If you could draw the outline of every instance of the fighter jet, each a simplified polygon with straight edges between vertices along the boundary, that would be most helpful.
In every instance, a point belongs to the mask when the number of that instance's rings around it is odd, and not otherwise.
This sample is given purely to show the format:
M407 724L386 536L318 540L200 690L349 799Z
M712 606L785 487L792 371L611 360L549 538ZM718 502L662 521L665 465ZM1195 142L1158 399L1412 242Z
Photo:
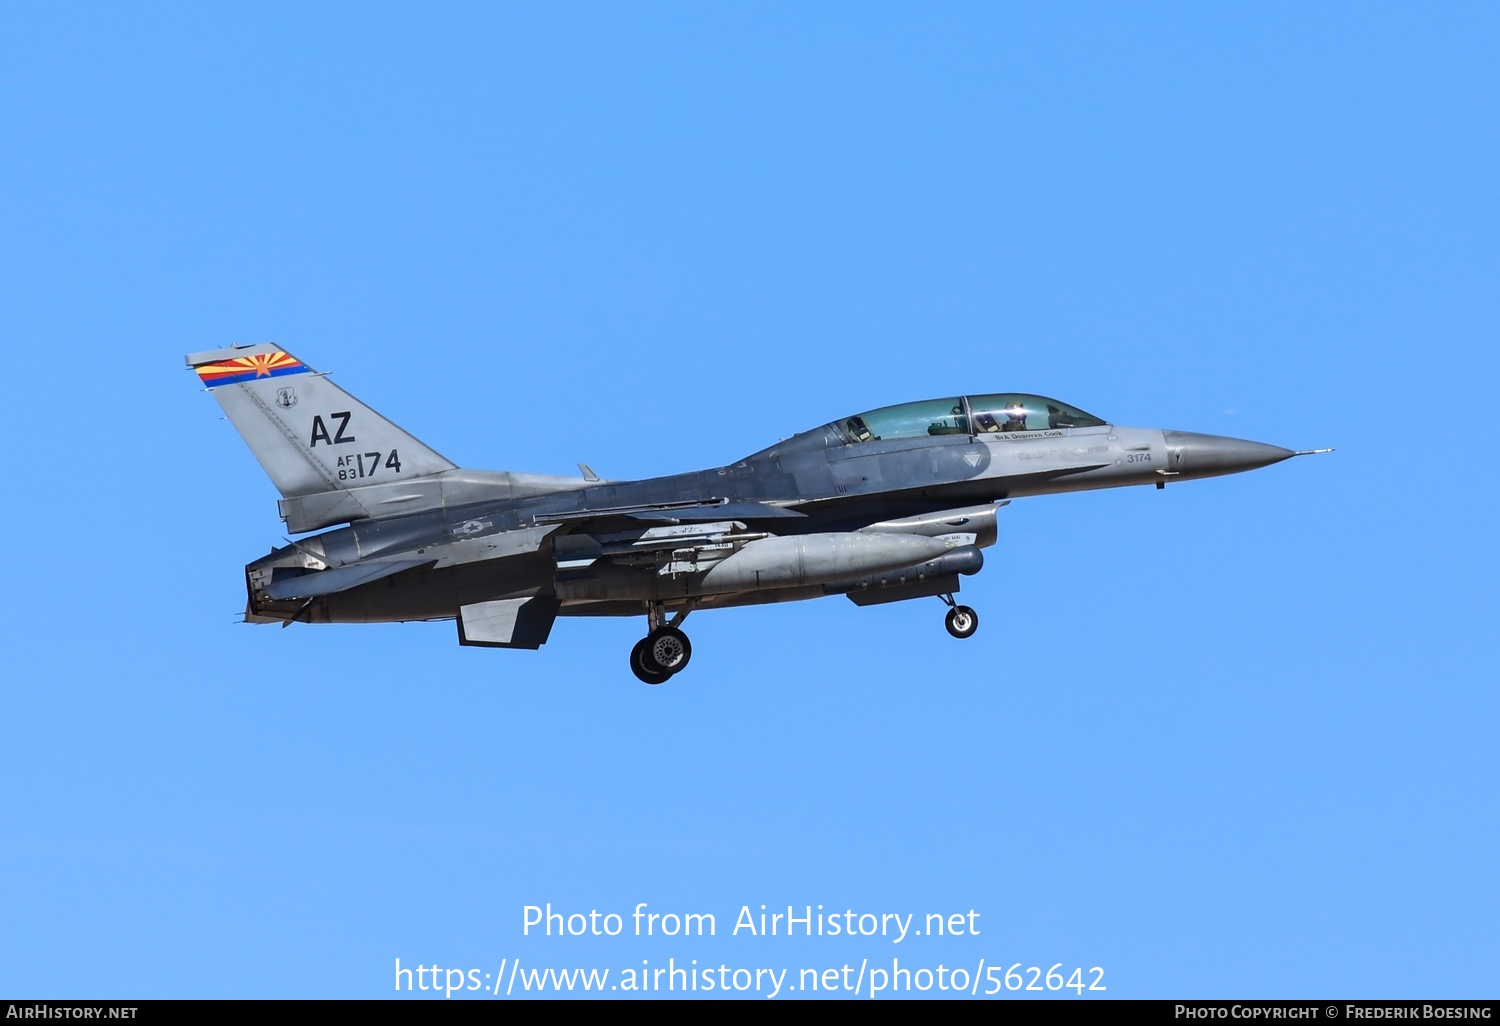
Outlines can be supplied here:
M843 595L862 606L933 596L947 605L946 628L957 639L975 635L979 615L956 601L961 577L978 572L998 532L998 510L1017 497L1133 485L1165 485L1254 469L1313 452L1206 434L1116 425L1058 400L1022 392L953 396L874 409L815 427L723 467L637 481L604 480L582 463L578 477L461 469L277 345L260 343L188 355L187 364L220 404L282 496L278 510L289 532L306 535L246 565L247 622L283 624L455 620L460 645L538 649L559 616L644 616L648 631L629 653L630 670L646 684L660 684L687 667L693 649L681 625L692 611Z

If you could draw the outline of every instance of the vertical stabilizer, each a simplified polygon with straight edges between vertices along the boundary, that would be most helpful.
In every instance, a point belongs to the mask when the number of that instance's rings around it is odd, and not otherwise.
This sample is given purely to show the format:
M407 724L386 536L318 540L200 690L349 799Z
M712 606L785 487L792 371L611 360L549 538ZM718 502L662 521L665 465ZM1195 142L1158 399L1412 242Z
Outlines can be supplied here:
M260 344L189 355L185 360L216 399L284 498L336 492L424 477L455 469L454 464L276 345Z

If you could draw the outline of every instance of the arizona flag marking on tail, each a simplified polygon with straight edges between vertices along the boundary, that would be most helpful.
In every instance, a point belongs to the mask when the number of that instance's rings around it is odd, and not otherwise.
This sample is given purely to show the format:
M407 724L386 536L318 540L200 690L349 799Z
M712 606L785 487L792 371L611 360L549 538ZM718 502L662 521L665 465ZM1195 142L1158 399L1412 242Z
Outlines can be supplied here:
M281 514L291 530L303 531L338 522L442 506L441 483L428 480L455 469L455 465L338 386L331 379L271 342L189 354L185 361L225 413L282 495Z
M308 372L309 368L294 357L284 352L269 352L201 365L194 368L203 383L211 389L218 386L248 382L261 378L277 377Z

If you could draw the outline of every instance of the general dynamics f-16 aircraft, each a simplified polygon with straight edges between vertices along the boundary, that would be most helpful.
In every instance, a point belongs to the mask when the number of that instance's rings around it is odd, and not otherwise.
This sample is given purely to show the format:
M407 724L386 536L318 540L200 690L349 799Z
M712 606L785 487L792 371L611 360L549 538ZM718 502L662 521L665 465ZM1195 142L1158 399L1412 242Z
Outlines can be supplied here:
M947 604L946 627L958 639L975 634L978 614L955 601L961 578L982 568L981 549L997 541L997 510L1015 497L1202 478L1255 469L1304 453L1266 444L1203 434L1114 425L1055 399L1018 393L955 396L880 408L822 425L723 467L638 481L604 481L580 463L581 478L461 469L276 345L260 344L189 355L186 361L220 404L280 492L280 516L294 534L347 524L288 544L247 565L247 622L376 622L453 619L462 645L536 649L547 640L557 616L645 616L649 632L629 653L632 672L645 683L660 684L688 665L692 648L680 625L695 610L843 595L862 606L931 596Z

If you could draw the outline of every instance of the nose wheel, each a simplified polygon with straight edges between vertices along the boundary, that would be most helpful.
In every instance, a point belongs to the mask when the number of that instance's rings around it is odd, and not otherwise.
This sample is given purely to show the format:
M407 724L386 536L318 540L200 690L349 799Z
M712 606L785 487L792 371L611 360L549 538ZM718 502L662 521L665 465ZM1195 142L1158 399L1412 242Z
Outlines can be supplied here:
M977 630L979 619L975 610L965 605L957 605L951 595L941 596L950 607L945 619L945 625L948 632L955 638L964 639L971 637Z

